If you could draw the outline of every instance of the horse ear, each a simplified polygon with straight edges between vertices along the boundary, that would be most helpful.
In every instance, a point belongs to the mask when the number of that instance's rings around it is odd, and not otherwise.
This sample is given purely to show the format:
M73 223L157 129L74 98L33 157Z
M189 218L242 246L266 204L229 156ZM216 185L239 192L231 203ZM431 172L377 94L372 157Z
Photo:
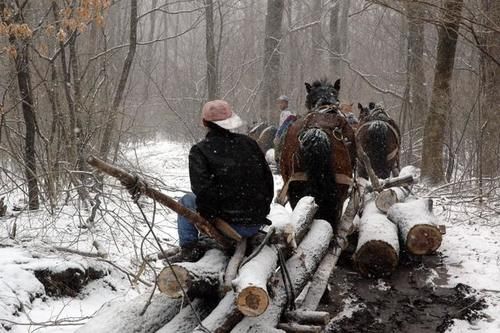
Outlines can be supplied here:
M363 107L361 103L358 103L358 108L361 112L362 111Z
M369 109L372 110L375 108L375 103L374 102L370 102L369 105Z
M354 104L355 103L351 103L350 106L352 107Z
M334 88L338 91L340 90L340 85L341 79L337 79L334 84Z
M308 82L305 82L305 85L307 93L310 93L312 87L311 86Z

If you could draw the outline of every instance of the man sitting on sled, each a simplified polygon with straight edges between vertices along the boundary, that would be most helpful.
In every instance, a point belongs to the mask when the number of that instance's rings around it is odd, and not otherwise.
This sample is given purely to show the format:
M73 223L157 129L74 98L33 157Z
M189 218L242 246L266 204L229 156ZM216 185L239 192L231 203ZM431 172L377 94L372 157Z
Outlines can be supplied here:
M215 100L206 103L202 110L202 121L208 132L205 138L191 148L189 155L189 171L192 191L181 198L180 203L191 210L196 211L209 221L219 218L228 223L231 228L242 237L250 237L254 235L261 229L263 225L270 224L266 217L270 210L270 204L274 194L272 173L266 161L263 153L255 141L248 136L231 132L244 124L241 118L234 113L228 103L222 100ZM171 257L171 261L195 261L201 258L206 247L200 246L198 229L180 214L177 219L179 239L181 250L176 256Z

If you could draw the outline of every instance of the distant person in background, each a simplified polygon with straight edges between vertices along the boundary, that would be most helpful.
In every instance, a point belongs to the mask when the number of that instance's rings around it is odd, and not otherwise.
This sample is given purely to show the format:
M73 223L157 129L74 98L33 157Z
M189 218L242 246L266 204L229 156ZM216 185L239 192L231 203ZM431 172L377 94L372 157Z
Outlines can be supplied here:
M289 98L285 95L281 95L277 100L277 105L280 111L280 116L278 125L278 129L274 138L275 160L277 164L279 172L279 162L281 154L283 140L288 128L291 124L297 120L296 114L292 112L289 108Z
M278 129L280 128L288 117L292 115L296 116L289 108L289 98L285 95L281 95L277 100L277 104L278 108L280 111L280 116L278 125Z

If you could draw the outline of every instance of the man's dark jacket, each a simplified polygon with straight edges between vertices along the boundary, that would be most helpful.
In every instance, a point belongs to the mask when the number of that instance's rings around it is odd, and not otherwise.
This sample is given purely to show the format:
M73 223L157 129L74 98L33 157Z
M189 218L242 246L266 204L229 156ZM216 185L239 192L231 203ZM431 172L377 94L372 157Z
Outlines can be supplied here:
M189 158L189 168L192 191L196 196L197 208L201 215L209 219L219 217L229 223L247 225L269 224L265 217L269 212L274 191L272 174L266 161L263 153L255 141L247 136L230 132L218 127L210 129L204 140L191 147Z

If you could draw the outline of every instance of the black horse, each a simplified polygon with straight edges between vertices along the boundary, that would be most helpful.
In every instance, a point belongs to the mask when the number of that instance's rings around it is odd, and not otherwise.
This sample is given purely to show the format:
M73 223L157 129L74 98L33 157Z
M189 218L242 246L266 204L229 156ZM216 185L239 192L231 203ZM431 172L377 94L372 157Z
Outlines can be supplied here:
M399 172L400 129L395 122L380 106L376 106L372 101L367 108L358 103L360 118L359 126L357 130L356 139L368 156L370 160L372 169L379 178L388 178L392 172L395 177ZM367 174L364 165L360 164L359 169L359 173L361 177L367 178Z
M292 207L294 207L300 198L307 195L313 196L320 207L315 217L325 219L335 226L341 215L343 203L348 195L349 183L355 162L355 143L354 132L343 115L338 110L338 94L340 87L340 79L333 84L324 79L305 84L307 94L305 104L308 110L308 114L291 125L286 134L280 161L281 169L281 174L285 183L283 191L287 193Z

